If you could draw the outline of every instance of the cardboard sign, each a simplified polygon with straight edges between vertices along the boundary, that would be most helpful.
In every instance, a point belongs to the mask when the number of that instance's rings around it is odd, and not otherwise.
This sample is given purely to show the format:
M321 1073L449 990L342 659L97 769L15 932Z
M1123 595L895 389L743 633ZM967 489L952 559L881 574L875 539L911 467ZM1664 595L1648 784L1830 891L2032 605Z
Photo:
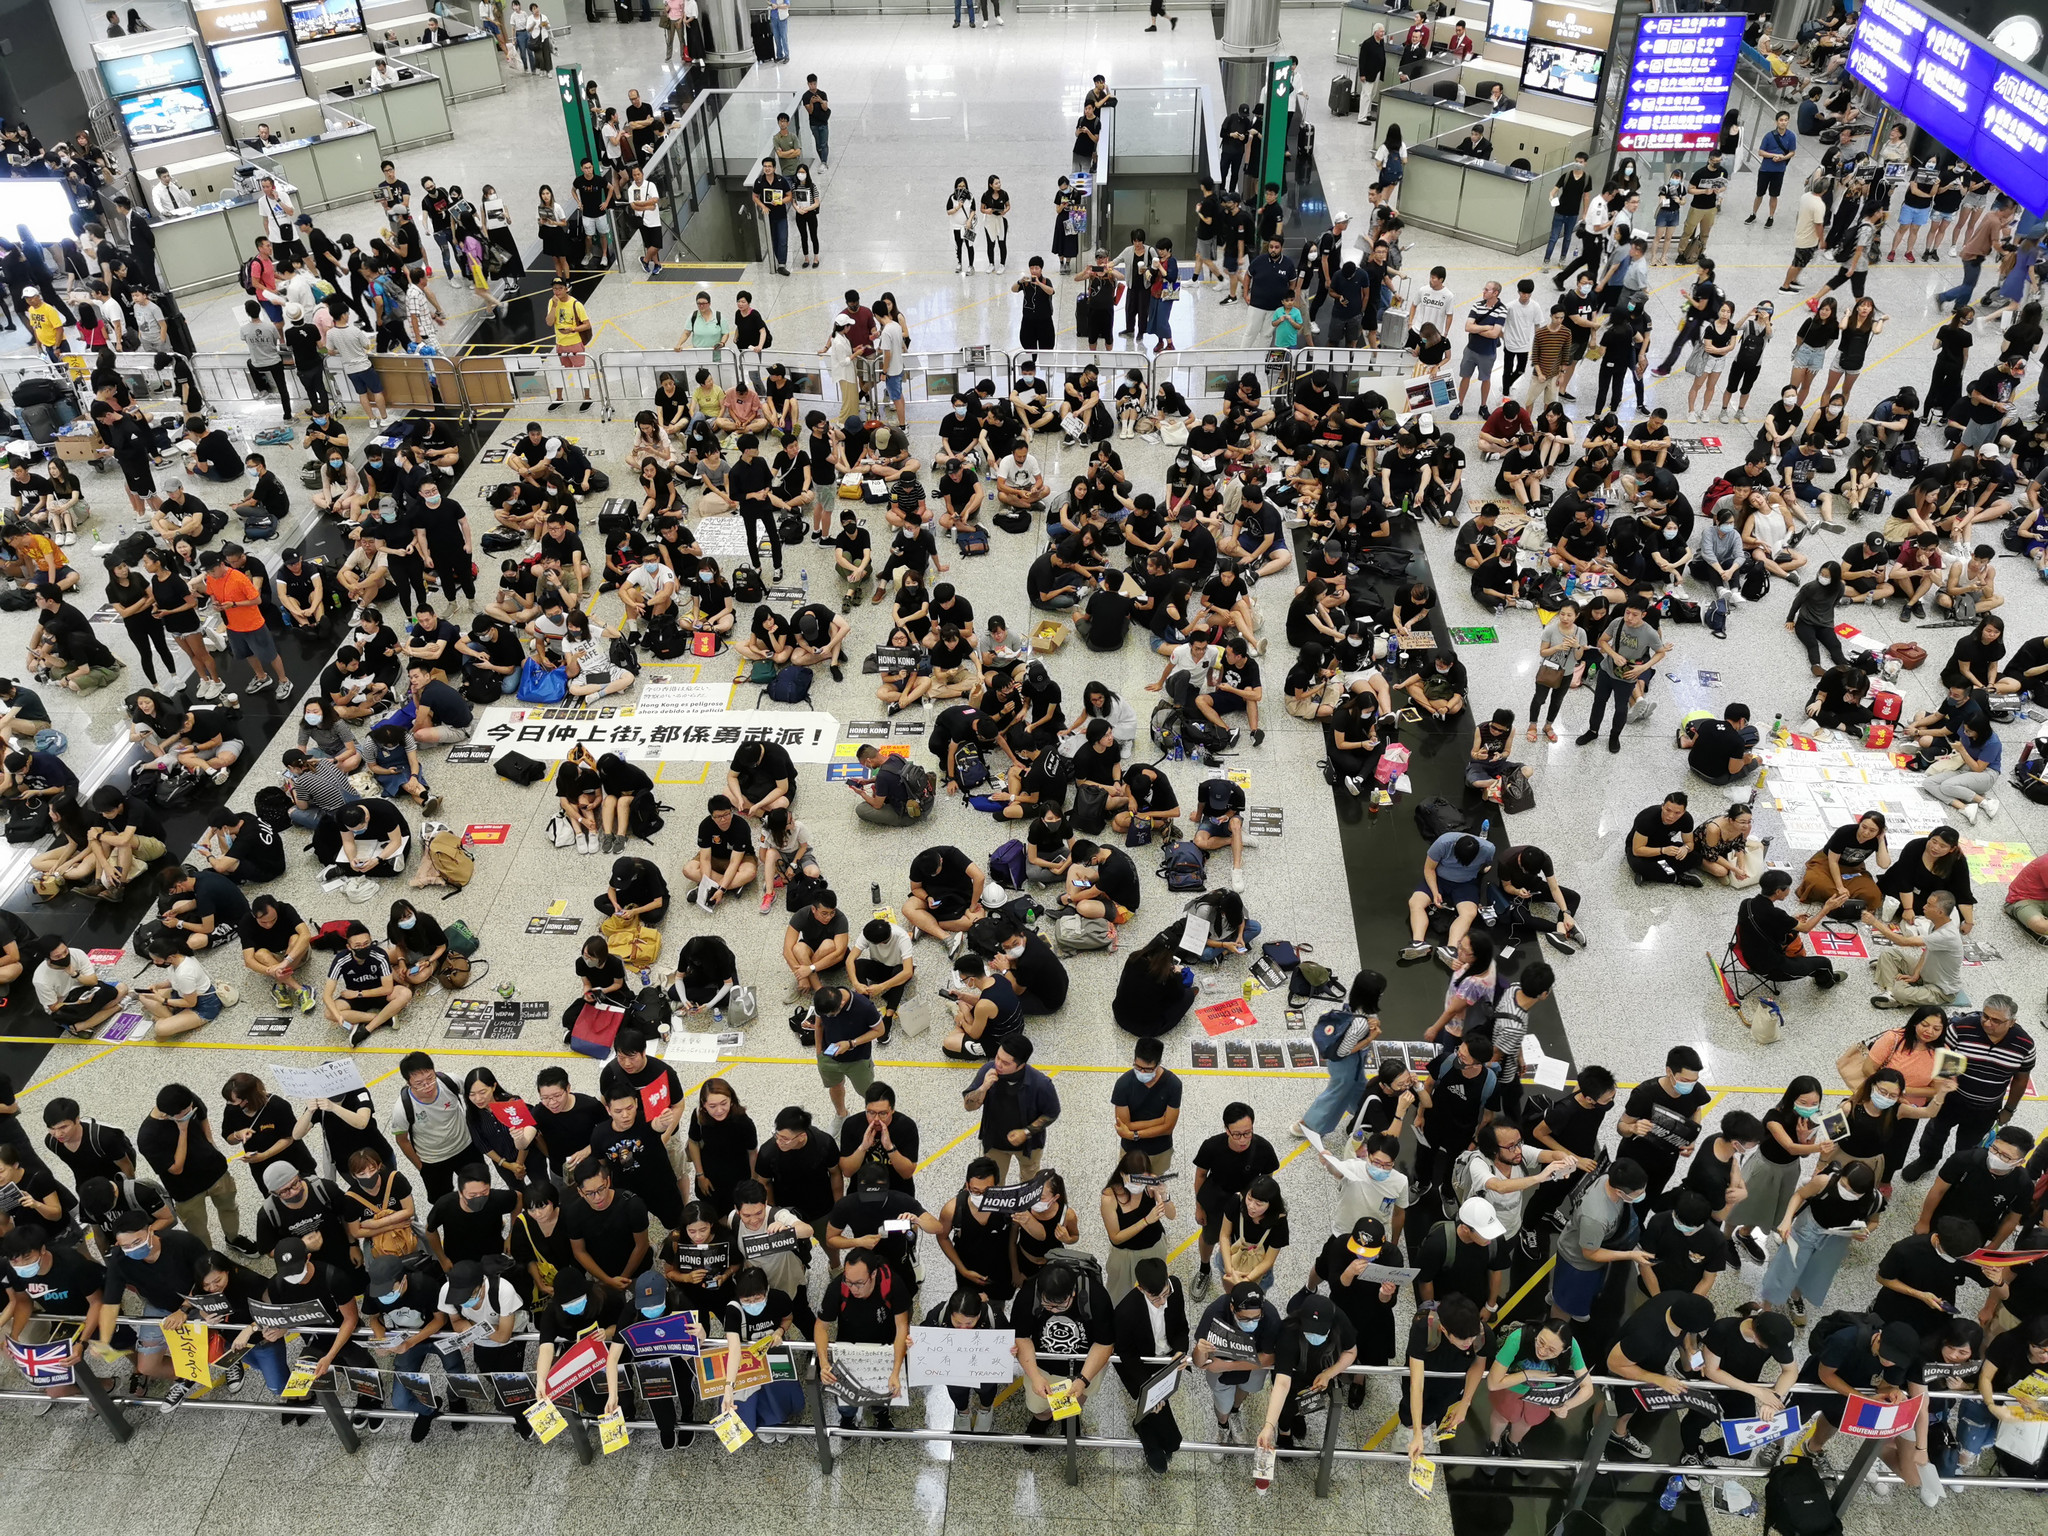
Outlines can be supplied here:
M100 948L88 950L87 955L89 963L96 969L117 966L122 960L126 952L124 948Z
M762 1259L780 1253L795 1252L802 1240L795 1231L785 1227L771 1227L755 1234L738 1228L735 1234L743 1257L750 1262L757 1262Z
M1815 928L1805 936L1811 954L1824 958L1850 960L1862 960L1870 958L1861 934L1852 930Z
M531 935L545 934L550 935L572 935L580 931L583 919L579 916L556 916L541 915L528 918L525 932Z
M678 1387L671 1362L665 1358L634 1363L634 1380L641 1399L647 1402L675 1399L678 1395Z
M889 1390L890 1377L894 1367L893 1346L878 1344L839 1344L833 1346L830 1357L834 1380L831 1389L842 1405L849 1406L905 1407L911 1405L907 1385L901 1380L893 1397Z
M288 1034L291 1020L288 1016L278 1015L261 1015L252 1019L247 1033L249 1037L270 1039L281 1038Z
M536 1399L531 1377L524 1372L494 1372L487 1375L488 1384L500 1407L507 1412L515 1413Z
M976 1387L987 1384L1007 1383L1015 1378L1018 1369L1013 1353L1016 1336L1013 1331L993 1328L962 1329L912 1325L904 1379L909 1386L938 1385Z
M1644 1411L1656 1412L1674 1409L1699 1411L1718 1418L1720 1414L1719 1403L1712 1395L1703 1391L1690 1391L1680 1394L1675 1394L1660 1388L1644 1386L1635 1389L1634 1395Z
M546 1393L549 1398L558 1397L597 1374L604 1366L608 1347L603 1339L593 1335L577 1341L556 1360L546 1378Z
M318 1375L315 1365L310 1361L303 1360L294 1366L280 1395L283 1399L298 1399L308 1395Z
M302 1100L320 1098L339 1100L352 1093L363 1091L366 1085L359 1067L353 1059L339 1058L324 1061L312 1066L276 1066L270 1070L277 1092L285 1098Z
M1148 1415L1170 1399L1178 1387L1181 1374L1188 1362L1186 1355L1176 1355L1174 1359L1152 1376L1144 1385L1140 1393L1141 1405L1137 1417Z
M9 1339L8 1351L15 1365L30 1385L41 1387L69 1386L75 1382L74 1369L70 1363L71 1344L63 1341L39 1344L25 1344Z
M1074 1394L1070 1383L1053 1386L1046 1399L1051 1410L1051 1417L1056 1422L1079 1416L1082 1410L1082 1403Z
M777 1380L795 1380L794 1366L785 1356L768 1356L775 1342L771 1336L742 1347L739 1372L734 1381L735 1391L745 1392ZM696 1356L695 1364L700 1397L708 1398L722 1395L725 1387L728 1348L715 1347Z
M1556 1409L1560 1408L1576 1394L1579 1384L1575 1378L1567 1376L1530 1380L1523 1395L1528 1404Z
M1190 1041L1190 1056L1191 1068L1195 1070L1216 1070L1219 1065L1217 1048L1213 1043L1200 1041Z
M163 1324L161 1331L177 1379L193 1382L199 1388L211 1387L212 1381L209 1359L209 1330L202 1324L189 1322L183 1325Z
M1426 1499L1432 1496L1436 1484L1437 1464L1426 1456L1418 1455L1410 1460L1409 1485L1417 1494Z

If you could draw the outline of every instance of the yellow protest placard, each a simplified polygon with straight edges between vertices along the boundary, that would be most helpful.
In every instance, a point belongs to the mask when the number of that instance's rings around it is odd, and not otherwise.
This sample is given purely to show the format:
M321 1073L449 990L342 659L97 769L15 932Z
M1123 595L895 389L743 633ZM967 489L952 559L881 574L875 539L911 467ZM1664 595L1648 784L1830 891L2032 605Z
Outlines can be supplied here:
M163 1324L161 1330L177 1379L191 1382L201 1389L211 1388L212 1375L208 1358L209 1334L204 1324L189 1322L183 1325Z
M311 1362L295 1365L281 1394L282 1398L293 1399L302 1398L308 1395L318 1374Z
M1426 1499L1433 1494L1437 1476L1437 1464L1423 1455L1410 1460L1409 1483L1412 1489Z
M728 1453L738 1451L753 1435L737 1412L727 1412L714 1417L710 1424Z
M598 1421L601 1451L607 1455L624 1448L630 1441L622 1410L615 1410L601 1416Z
M1058 1421L1078 1416L1082 1410L1082 1404L1072 1391L1071 1384L1062 1384L1052 1388L1047 1397L1053 1420Z
M556 1405L546 1400L541 1400L529 1407L525 1416L541 1444L548 1444L566 1428L566 1419Z
M567 899L557 899L549 904L546 910L546 916L561 916L567 913Z

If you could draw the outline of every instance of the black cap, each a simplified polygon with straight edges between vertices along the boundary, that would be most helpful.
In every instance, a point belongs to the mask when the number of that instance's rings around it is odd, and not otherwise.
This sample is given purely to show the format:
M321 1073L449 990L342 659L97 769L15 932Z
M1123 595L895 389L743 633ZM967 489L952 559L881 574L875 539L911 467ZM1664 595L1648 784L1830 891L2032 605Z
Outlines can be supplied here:
M1779 1312L1764 1312L1754 1316L1751 1321L1756 1337L1770 1352L1772 1358L1782 1364L1790 1364L1794 1357L1793 1342L1797 1331L1789 1317Z
M282 562L287 565L297 563L302 557L302 552L295 547L285 549L281 555Z
M308 1248L300 1237L290 1236L282 1240L272 1252L279 1276L294 1276L307 1263L310 1256Z

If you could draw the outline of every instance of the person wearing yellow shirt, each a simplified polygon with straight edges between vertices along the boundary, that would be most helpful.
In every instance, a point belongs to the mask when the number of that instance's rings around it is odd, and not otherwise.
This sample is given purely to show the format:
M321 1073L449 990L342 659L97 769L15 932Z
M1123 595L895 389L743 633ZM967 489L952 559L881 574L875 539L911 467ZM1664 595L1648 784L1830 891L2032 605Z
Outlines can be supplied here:
M78 584L79 576L50 539L40 533L29 532L15 535L7 540L8 554L0 555L0 573L24 582L34 581L39 577L59 591L73 590Z
M25 319L37 343L52 363L59 362L63 351L64 321L59 311L43 298L36 287L26 287L20 292L26 304Z
M558 277L553 281L552 294L547 310L547 322L553 331L558 361L564 370L581 370L587 367L587 346L591 338L592 328L587 311L581 302L570 296L567 281ZM566 371L560 376L549 411L557 410L563 404L568 375ZM580 410L587 412L591 407L591 395L586 373Z

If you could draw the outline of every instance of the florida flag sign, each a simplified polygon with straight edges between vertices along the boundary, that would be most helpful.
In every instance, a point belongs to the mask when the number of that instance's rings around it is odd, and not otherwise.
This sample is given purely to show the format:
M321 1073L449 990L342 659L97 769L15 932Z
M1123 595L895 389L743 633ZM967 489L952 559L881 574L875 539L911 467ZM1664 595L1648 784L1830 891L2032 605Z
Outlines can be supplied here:
M1879 1439L1892 1438L1913 1429L1924 1398L1910 1397L1894 1403L1888 1403L1851 1394L1840 1427L1841 1432L1858 1438Z

